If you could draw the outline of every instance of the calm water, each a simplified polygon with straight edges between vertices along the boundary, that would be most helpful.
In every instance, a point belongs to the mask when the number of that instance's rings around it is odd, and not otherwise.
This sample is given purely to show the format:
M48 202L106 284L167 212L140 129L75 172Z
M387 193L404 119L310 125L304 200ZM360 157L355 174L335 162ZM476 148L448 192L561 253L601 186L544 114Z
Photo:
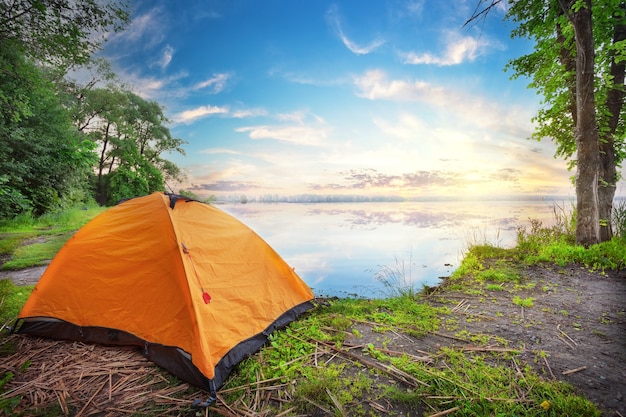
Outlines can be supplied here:
M529 219L538 219L549 225L553 219L553 202L506 201L500 202L355 203L327 203L305 204L275 203L224 204L217 206L252 228L283 257L318 295L384 297L389 293L375 276L383 266L393 271L404 270L404 275L419 289L423 284L436 285L441 277L450 275L458 266L469 243L482 243L486 241L504 247L514 246L517 227L528 224ZM571 203L558 203L570 210Z

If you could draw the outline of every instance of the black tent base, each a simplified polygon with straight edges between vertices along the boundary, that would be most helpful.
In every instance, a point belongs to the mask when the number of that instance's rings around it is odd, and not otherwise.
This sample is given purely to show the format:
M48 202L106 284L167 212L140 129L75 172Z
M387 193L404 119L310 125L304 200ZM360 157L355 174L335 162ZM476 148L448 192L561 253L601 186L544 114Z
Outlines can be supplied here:
M18 319L13 329L13 333L24 334L46 338L96 343L111 346L137 346L147 358L187 383L210 393L208 400L197 400L193 402L199 407L206 407L215 401L217 391L238 363L259 350L268 340L269 335L275 330L285 327L291 322L297 319L300 315L313 307L312 303L308 301L296 306L284 313L262 332L241 342L231 349L216 365L213 379L209 379L194 365L190 354L175 346L168 346L149 342L122 330L92 326L80 326L58 319L47 317L31 317Z

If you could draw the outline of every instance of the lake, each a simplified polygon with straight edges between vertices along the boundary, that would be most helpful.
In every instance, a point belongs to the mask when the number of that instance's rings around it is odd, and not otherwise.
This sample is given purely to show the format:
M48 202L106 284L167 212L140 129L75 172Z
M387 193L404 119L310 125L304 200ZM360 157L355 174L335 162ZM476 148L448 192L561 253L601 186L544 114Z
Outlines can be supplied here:
M503 247L514 247L517 227L529 225L529 219L537 219L548 225L553 222L554 201L529 201L447 202L342 203L273 203L221 204L216 206L243 222L268 242L313 290L317 296L361 297L376 298L388 296L389 291L376 276L391 277L401 275L418 289L424 285L437 285L441 277L449 276L458 266L469 244L486 242ZM555 202L560 206L571 212L571 202Z

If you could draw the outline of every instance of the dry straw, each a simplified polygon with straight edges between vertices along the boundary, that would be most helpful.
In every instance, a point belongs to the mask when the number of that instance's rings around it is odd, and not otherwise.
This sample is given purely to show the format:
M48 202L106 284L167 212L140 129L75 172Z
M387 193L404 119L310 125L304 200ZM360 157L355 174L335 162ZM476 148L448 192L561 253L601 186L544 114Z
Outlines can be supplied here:
M15 354L4 359L0 366L0 374L11 372L14 376L5 386L1 399L20 398L20 402L13 410L18 414L37 408L47 408L57 404L64 415L87 416L116 416L150 410L165 415L177 415L182 410L189 410L190 401L204 394L183 383L172 385L165 377L165 373L145 358L135 348L111 347L73 342L49 340L17 335L13 335L4 343L15 343Z

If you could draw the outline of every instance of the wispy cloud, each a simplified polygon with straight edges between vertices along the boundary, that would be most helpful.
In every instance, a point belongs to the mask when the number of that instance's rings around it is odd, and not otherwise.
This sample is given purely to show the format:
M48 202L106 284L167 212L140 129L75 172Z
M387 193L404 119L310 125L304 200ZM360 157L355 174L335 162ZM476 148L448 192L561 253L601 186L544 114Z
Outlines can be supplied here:
M250 126L237 128L236 131L242 133L247 133L249 138L255 140L266 139L270 139L287 142L300 145L313 146L320 146L322 141L327 135L326 130L318 127L297 125L285 126L279 126L259 125L257 126Z
M384 100L409 101L414 101L421 100L433 103L442 103L454 93L443 87L419 80L414 81L400 80L390 80L385 72L378 70L369 70L361 76L355 77L354 83L358 89L357 96L373 100L383 99Z
M200 153L212 155L213 154L228 154L237 155L241 154L241 152L230 149L220 148L213 148L209 149L201 150Z
M244 118L264 116L268 115L268 113L266 109L260 108L251 108L249 109L244 109L234 110L231 115L234 118Z
M165 77L145 76L137 72L126 72L118 69L117 74L124 83L130 86L131 90L140 96L146 99L153 100L162 99L165 90L169 91L168 96L172 96L179 95L171 92L171 86L178 83L180 79L186 77L186 74L180 73L169 75Z
M423 0L411 0L406 3L406 9L409 15L415 16L419 16L422 14L424 6L425 1Z
M521 170L513 169L505 169L477 171L429 170L423 170L398 174L384 173L374 169L352 170L337 173L336 178L342 178L342 182L309 184L309 189L316 190L368 190L372 191L379 190L386 190L425 191L433 189L442 190L458 190L470 186L478 187L489 184L490 188L498 185L494 183L508 184L508 187L518 182L522 174Z
M267 139L271 139L300 145L311 146L321 146L324 140L328 135L329 129L324 120L319 116L306 111L297 111L289 113L279 113L275 118L284 123L276 125L264 125L248 126L237 128L236 131L240 133L247 133L249 138L254 140Z
M402 54L405 64L422 64L444 66L458 65L468 61L473 61L485 51L492 44L482 37L462 36L454 32L449 32L446 34L445 45L441 54L434 54L429 52L421 53L410 52Z
M523 138L529 137L531 132L531 122L532 112L527 108L521 108L509 103L505 106L481 96L455 88L450 88L419 80L399 80L389 79L384 71L372 70L354 79L354 83L357 88L356 95L371 100L386 100L402 102L420 102L456 121L482 128L488 128L498 132Z
M340 20L337 5L333 5L327 10L326 17L327 21L331 27L340 38L345 46L352 52L358 55L364 55L370 53L385 43L385 40L381 39L376 39L364 45L360 45L350 39L344 32Z
M161 67L161 69L165 69L169 65L172 60L174 52L174 48L170 45L166 45L163 49L162 53L161 58L158 63L159 67Z
M227 114L230 110L226 107L224 107L207 105L205 106L201 106L194 109L184 111L180 113L174 117L174 121L184 123L190 123L195 120L199 118L205 117L210 115L223 114Z
M122 32L109 35L109 42L113 43L117 42L141 44L145 49L151 48L163 41L165 32L164 28L167 20L163 13L163 10L159 7L154 7L142 15L134 16L130 25L127 29Z
M201 82L195 84L192 88L192 90L200 90L210 88L213 93L217 94L224 90L227 82L231 76L226 73L218 73L207 79Z
M206 105L186 110L176 114L173 118L175 122L180 123L190 124L197 120L208 116L217 115L224 117L228 117L232 118L241 119L261 116L265 116L268 114L267 110L260 108L243 109L231 110L229 106L221 106Z

